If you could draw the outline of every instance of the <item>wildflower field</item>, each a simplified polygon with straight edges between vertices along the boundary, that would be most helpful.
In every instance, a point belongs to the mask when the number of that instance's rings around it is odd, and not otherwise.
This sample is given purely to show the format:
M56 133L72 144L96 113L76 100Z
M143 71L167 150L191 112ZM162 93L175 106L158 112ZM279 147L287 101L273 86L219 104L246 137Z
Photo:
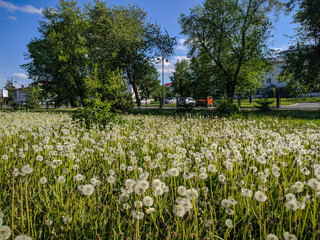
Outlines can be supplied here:
M320 129L317 125L273 118L257 119L253 118L225 119L227 118L136 116L124 115L124 122L108 124L104 129L93 128L87 129L72 121L68 114L46 113L0 113L0 239L189 239L298 239L313 240L320 239L320 167L319 163Z

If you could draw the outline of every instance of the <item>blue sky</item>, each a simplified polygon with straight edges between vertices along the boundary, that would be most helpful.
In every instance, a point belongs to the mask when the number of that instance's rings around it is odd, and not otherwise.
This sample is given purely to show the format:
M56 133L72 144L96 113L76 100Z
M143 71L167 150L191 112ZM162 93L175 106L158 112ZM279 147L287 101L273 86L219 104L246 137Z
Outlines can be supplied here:
M43 20L41 13L41 9L45 8L45 6L51 6L55 7L59 0L0 0L0 89L3 88L7 79L12 77L16 86L24 85L28 85L31 81L24 70L19 66L27 62L23 55L27 50L26 46L32 37L38 36L37 28L39 21ZM187 53L186 47L182 44L185 36L180 35L180 27L177 21L180 13L188 13L193 6L202 2L202 0L109 0L108 4L118 4L135 3L147 12L152 21L156 21L161 27L166 29L171 36L177 36L179 45L176 48L175 54L165 66L165 82L170 82L169 77L174 68L174 64L176 60L186 57ZM270 47L281 49L286 49L290 44L290 39L283 35L293 35L293 25L289 23L292 21L291 16L285 16L282 14L273 31L274 38L270 40ZM89 1L78 0L80 6ZM161 65L156 67L161 71Z

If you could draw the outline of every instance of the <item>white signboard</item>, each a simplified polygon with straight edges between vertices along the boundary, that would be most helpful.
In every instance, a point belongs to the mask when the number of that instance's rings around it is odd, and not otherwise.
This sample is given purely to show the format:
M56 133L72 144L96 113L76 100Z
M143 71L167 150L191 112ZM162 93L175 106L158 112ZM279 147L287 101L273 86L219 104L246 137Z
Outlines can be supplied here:
M3 94L2 95L3 98L8 98L8 90L2 90Z

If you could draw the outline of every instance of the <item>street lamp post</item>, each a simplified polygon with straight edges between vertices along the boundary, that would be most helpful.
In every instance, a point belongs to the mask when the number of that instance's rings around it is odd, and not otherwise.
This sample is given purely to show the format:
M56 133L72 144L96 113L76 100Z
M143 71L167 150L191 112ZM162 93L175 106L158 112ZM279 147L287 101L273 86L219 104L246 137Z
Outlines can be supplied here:
M164 61L169 62L168 60L163 57L159 58L157 58L157 61L160 61L158 62L159 64L161 59L162 67L162 95L160 101L160 107L158 108L163 108L164 104L164 62L166 62Z

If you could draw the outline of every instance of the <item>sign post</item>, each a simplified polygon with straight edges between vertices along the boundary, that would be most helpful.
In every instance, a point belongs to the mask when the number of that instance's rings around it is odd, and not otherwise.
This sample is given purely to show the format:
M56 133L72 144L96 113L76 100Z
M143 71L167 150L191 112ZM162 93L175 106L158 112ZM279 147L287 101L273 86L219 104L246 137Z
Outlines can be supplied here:
M8 98L8 90L0 90L0 104L2 109L3 103L4 98Z

